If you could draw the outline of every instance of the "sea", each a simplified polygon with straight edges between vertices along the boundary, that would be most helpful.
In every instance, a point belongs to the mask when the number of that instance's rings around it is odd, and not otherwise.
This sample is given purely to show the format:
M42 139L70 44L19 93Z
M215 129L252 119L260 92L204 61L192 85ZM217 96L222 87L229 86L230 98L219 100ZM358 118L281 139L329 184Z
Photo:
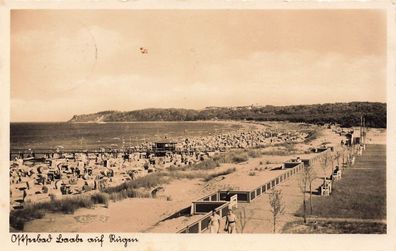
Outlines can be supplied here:
M204 136L221 134L238 130L242 126L234 123L214 122L142 122L120 123L81 123L54 122L50 123L10 123L10 144L11 150L22 149L55 149L60 147L64 149L91 149L106 148L110 147L115 148L121 148L140 144L146 142L150 142L179 139L197 136Z

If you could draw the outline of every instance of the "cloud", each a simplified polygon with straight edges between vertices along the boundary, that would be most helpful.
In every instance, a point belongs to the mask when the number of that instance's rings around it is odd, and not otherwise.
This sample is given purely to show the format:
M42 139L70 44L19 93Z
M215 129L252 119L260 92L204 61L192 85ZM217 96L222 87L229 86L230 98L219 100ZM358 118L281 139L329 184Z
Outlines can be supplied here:
M383 59L372 56L350 58L337 54L329 54L321 55L307 51L277 53L259 52L249 55L244 59L233 60L219 64L206 65L200 69L199 79L187 82L182 78L178 79L173 76L162 76L138 74L124 74L96 76L87 81L78 80L71 84L79 87L70 91L65 95L61 92L53 97L34 100L28 99L13 99L12 106L12 118L17 120L21 118L44 119L49 118L66 120L75 114L95 112L103 110L129 110L156 107L202 108L206 106L231 106L255 104L266 104L279 105L353 101L386 101L385 71ZM41 116L33 115L37 113Z
M295 51L293 52L256 52L243 59L233 60L223 64L209 65L204 69L202 74L209 85L213 82L225 90L236 89L236 100L252 100L256 102L270 104L278 104L325 101L332 102L339 100L361 100L386 101L385 63L383 57L368 56L349 58L340 54L330 53L322 55L311 51Z
M12 34L12 97L19 98L41 98L43 94L51 97L60 93L67 93L71 90L79 86L82 82L90 80L99 64L107 62L109 58L113 57L117 50L117 45L122 40L118 33L95 26L87 26L79 23L74 25L65 27L54 27L50 30L31 30L21 33Z
M381 12L366 20L361 13L337 13L338 20L331 20L332 12L255 12L192 12L114 12L110 18L108 11L92 12L17 11L13 16L11 78L12 120L68 120L72 115L110 109L119 110L129 110L150 107L170 107L201 108L212 105L221 106L260 104L284 105L291 104L332 102L360 100L365 101L386 101L386 87L384 35ZM149 54L143 56L139 51L140 46L148 47ZM290 19L297 22L291 25ZM262 22L264 17L268 22Z

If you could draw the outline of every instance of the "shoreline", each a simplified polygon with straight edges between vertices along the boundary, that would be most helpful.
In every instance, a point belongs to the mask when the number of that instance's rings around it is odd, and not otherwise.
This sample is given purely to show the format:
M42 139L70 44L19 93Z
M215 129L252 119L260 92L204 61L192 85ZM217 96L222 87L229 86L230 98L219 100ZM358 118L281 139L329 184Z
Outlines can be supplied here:
M188 121L182 120L178 121L174 120L170 121L161 120L158 120L154 121L103 121L97 121L99 122L92 121L88 121L84 122L80 121L31 121L33 122L27 121L18 121L16 122L10 121L10 124L25 123L60 123L81 124L118 124L139 123L208 123L234 123L247 122L249 121L229 120L200 120ZM276 121L265 121L268 122L278 122Z

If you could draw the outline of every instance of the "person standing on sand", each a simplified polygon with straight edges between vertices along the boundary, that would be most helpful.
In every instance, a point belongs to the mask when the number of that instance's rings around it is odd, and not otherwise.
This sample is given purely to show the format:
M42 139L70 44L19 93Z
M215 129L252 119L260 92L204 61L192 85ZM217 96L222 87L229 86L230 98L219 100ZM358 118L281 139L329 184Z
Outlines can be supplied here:
M25 197L26 199L27 194L25 189L23 189L23 197L22 201L25 202Z
M229 209L227 216L226 215L226 220L225 229L228 233L233 234L231 233L236 233L236 221L237 219L235 215L232 210L233 209Z
M210 233L219 233L220 227L220 216L214 211L216 210L212 210L212 215L210 217L210 224L209 222L210 228Z

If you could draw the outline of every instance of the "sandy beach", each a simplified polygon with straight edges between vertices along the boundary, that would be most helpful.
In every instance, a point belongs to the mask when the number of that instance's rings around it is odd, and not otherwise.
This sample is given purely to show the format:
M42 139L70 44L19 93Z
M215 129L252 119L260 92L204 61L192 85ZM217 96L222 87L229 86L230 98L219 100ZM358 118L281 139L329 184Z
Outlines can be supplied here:
M173 179L162 185L155 198L130 198L115 202L110 202L108 207L98 204L92 209L83 208L79 209L72 214L46 213L43 218L31 221L26 223L23 231L30 232L90 232L94 231L105 232L154 232L173 233L198 219L200 215L186 215L163 221L169 216L178 211L191 205L192 202L208 194L221 190L251 190L287 171L280 168L284 161L297 158L308 159L316 156L309 150L314 146L318 146L324 144L334 146L335 151L341 149L340 141L345 138L332 130L322 127L317 130L319 135L307 144L302 142L295 142L291 151L285 149L283 145L268 146L262 149L262 155L255 157L251 157L240 163L223 163L210 170L207 174L213 174L227 170L234 169L230 174L221 175L207 181L200 178L181 178ZM241 203L239 208L249 211L251 215L251 220L246 226L243 232L262 233L271 232L270 216L270 209L268 203L268 193L249 204ZM301 205L301 194L298 190L298 176L294 176L278 186L282 189L287 207L286 214L282 217L280 226L295 219L294 213ZM378 129L369 129L367 137L370 142L384 142L386 131ZM249 124L249 133L268 129L267 125ZM112 183L119 184L125 181L119 177L119 171L115 172ZM36 201L45 200L46 195L40 194L36 195ZM189 173L188 166L179 165L179 169ZM320 179L312 183L315 189L321 185ZM256 218L260 222L259 227L254 224ZM321 173L324 171L317 167L316 173ZM139 161L133 164L135 168L139 166ZM212 136L221 140L222 136ZM36 188L29 193L34 194ZM156 168L166 170L166 167ZM297 126L292 124L291 129ZM247 134L244 130L242 136Z

